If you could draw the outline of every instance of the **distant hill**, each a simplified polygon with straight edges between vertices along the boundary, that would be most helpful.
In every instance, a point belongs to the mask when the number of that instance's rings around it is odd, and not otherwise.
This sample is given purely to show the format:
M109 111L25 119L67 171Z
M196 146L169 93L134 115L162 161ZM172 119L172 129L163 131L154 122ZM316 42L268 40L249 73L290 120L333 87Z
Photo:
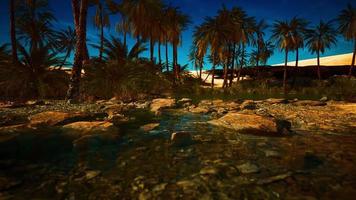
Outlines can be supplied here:
M331 56L323 57L320 58L320 64L324 66L341 66L350 65L352 61L352 58L353 54L351 53L347 53L349 54L344 54ZM299 66L306 66L317 65L317 58L313 58L313 59L300 60L299 62ZM295 65L295 61L291 61L293 62L288 62L289 67L290 66L294 66ZM279 64L273 66L280 66L285 64L283 63Z

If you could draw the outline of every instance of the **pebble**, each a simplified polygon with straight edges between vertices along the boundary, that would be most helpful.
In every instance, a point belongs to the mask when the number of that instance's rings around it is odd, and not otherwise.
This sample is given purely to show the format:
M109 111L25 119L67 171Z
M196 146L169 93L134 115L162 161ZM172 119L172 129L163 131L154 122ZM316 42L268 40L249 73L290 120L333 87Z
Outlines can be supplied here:
M248 162L237 166L237 169L243 174L247 174L258 173L260 170L258 166L250 162Z

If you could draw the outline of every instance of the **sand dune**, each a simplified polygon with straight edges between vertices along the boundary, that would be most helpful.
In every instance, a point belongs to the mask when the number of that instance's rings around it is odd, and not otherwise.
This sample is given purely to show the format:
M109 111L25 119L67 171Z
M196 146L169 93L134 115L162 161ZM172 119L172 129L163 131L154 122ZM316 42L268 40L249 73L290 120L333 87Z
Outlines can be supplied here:
M351 53L347 53L349 54L344 54L331 56L323 57L320 58L320 64L326 66L335 66L350 65L352 61L352 58L353 54ZM317 65L317 58L313 58L313 59L300 60L299 62L299 66L304 66ZM293 66L295 65L295 61L291 61L293 62L288 62L288 65ZM283 63L274 65L275 66L280 66L285 64Z

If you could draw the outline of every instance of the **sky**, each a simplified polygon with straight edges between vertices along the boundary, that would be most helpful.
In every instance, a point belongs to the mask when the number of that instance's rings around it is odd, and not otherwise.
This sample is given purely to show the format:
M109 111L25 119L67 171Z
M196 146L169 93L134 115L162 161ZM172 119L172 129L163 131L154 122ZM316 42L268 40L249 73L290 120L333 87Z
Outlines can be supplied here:
M189 50L192 43L192 34L194 27L202 23L206 16L215 16L217 12L223 5L229 8L236 6L243 8L250 16L254 16L258 20L264 19L267 23L272 24L276 20L289 20L295 16L307 19L312 27L321 20L327 21L336 18L340 11L345 8L348 3L354 2L354 0L165 0L166 3L180 8L182 12L188 15L192 23L189 26L183 33L182 38L182 43L179 48L178 60L181 65L189 64L189 68L193 68L188 58ZM49 7L53 12L57 20L53 25L59 29L63 29L69 26L73 26L73 20L71 6L71 0L49 0ZM0 0L0 44L9 43L9 23L8 4L9 0ZM323 56L327 56L352 52L353 43L345 41L340 35L337 45L326 51ZM95 8L90 8L88 15L89 16L87 37L90 43L98 43L98 31L92 25L93 22L92 17L95 13ZM115 24L120 20L117 15L112 15L110 18L112 26L105 30L106 36L112 35L119 36L115 31ZM278 48L268 62L271 65L284 62L284 55ZM303 49L300 54L300 60L316 57L310 54L307 49ZM90 48L90 56L98 56L98 50ZM294 60L295 56L292 52L289 57L290 62ZM270 36L269 30L267 30L266 39ZM128 45L133 45L134 41L130 40ZM147 51L143 56L149 56Z

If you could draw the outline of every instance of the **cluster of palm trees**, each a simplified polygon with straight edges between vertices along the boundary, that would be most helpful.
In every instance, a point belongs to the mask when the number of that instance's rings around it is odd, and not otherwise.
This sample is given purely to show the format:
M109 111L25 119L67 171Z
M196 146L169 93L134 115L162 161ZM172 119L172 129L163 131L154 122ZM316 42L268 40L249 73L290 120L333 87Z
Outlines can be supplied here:
M319 79L321 79L320 64L320 55L337 43L337 36L339 32L348 40L355 41L355 46L352 63L350 69L350 77L355 63L356 41L356 9L349 5L346 9L342 10L337 19L327 22L322 21L314 27L310 28L307 20L295 17L288 21L276 21L270 26L263 21L257 22L254 17L248 16L244 10L235 6L230 10L224 7L220 9L215 17L207 17L202 24L195 28L193 44L190 55L191 60L193 60L196 68L200 68L200 73L203 66L205 55L209 53L208 58L212 65L211 76L212 74L212 87L214 87L214 73L216 66L221 65L224 70L224 82L223 87L231 86L234 76L239 80L241 70L246 64L246 46L249 45L255 49L250 54L250 64L258 67L260 63L266 64L267 60L273 53L275 47L277 47L285 52L285 60L284 79L283 84L286 92L287 83L288 55L291 52L295 52L296 58L296 67L298 67L299 55L300 49L307 47L312 53L317 55L317 74ZM272 34L271 38L267 40L264 38L266 30L270 27ZM338 22L339 26L336 30L334 27L335 22ZM240 70L236 70L239 66Z
M61 31L55 30L51 23L56 19L48 8L48 0L9 0L11 47L11 59L14 66L23 71L27 71L31 78L34 85L40 84L42 75L52 66L62 67L68 64L67 60L73 52L75 52L67 99L78 99L81 74L83 67L92 57L103 63L113 59L120 60L139 59L139 54L146 50L144 43L149 42L150 62L169 72L171 66L175 81L179 80L182 67L178 63L178 47L181 42L181 35L190 22L187 16L176 7L166 5L163 0L71 0L74 22L74 26ZM296 51L296 67L298 67L299 53L300 49L307 47L311 53L315 53L318 57L317 68L317 75L321 79L320 64L320 55L336 44L337 33L341 33L346 39L355 42L354 54L350 70L350 76L355 63L356 51L356 9L350 5L346 9L342 10L337 19L329 22L321 22L313 28L309 28L309 23L304 19L295 17L289 21L278 21L268 26L264 20L258 21L253 17L248 15L243 9L236 7L229 9L222 7L214 17L206 17L203 23L195 28L190 57L201 74L206 57L212 64L211 74L213 88L216 66L222 66L224 70L224 88L232 85L234 78L241 79L241 69L249 63L255 66L265 65L277 47L285 52L284 88L287 87L287 73L288 54ZM87 44L87 32L88 10L92 7L96 7L96 13L93 17L94 25L99 31L100 39L99 44L91 44L99 50L99 55L94 57L89 56ZM116 29L122 38L105 36L104 28L110 26L110 15L117 15L121 18L116 24ZM128 37L132 37L136 42L129 52ZM266 39L266 32L269 27L272 31L272 38ZM172 58L171 65L168 58L170 44L172 48ZM165 48L165 62L163 62L161 48L163 44ZM335 21L339 24L338 29L334 28ZM247 53L248 46L252 48L251 52ZM64 58L59 58L57 54L63 54Z
M124 48L127 49L127 36L131 36L136 39L137 44L149 41L150 60L153 64L155 60L154 52L155 44L158 44L158 55L159 65L162 65L161 45L165 43L166 51L166 68L169 72L168 49L168 44L172 44L173 54L173 59L172 63L173 67L174 77L179 80L180 67L178 63L178 46L181 42L181 35L183 31L189 23L188 16L182 13L177 7L167 6L160 0L124 0L119 3L112 0L108 0L104 2L100 0L72 0L74 16L80 16L75 18L78 23L75 23L76 27L76 32L78 36L76 55L73 70L70 87L67 97L69 99L75 99L79 93L79 86L80 72L82 68L81 63L86 59L77 52L87 52L85 42L86 41L85 32L86 17L88 6L92 4L98 6L95 18L95 26L100 29L99 61L103 58L104 46L104 42L105 38L103 29L110 24L108 14L119 14L121 19L117 26L117 30L122 33L123 37Z

